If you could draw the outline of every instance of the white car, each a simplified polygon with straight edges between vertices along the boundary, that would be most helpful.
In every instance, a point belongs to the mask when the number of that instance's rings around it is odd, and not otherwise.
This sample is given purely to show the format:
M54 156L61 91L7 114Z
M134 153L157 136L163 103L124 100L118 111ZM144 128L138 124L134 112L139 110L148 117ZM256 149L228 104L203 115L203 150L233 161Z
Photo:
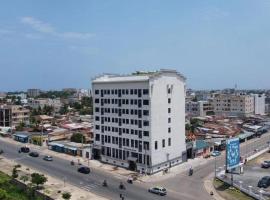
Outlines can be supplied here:
M152 193L157 194L162 196L167 194L167 192L165 188L156 186L151 188L148 190L151 194Z

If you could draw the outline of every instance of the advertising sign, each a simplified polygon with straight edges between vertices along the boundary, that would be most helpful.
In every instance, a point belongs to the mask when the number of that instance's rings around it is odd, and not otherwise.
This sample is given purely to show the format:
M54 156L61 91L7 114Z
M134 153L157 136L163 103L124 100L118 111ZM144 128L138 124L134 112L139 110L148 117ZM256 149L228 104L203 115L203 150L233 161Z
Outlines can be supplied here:
M240 151L239 138L234 138L226 141L226 166L227 170L231 170L239 166L240 160Z

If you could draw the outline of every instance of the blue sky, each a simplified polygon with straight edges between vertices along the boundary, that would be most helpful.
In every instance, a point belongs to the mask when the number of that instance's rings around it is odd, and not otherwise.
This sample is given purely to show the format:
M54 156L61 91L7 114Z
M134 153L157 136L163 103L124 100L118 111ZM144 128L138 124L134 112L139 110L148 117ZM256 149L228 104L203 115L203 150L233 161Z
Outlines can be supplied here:
M212 89L234 87L235 83L240 88L269 88L270 82L270 1L255 0L228 0L224 1L208 0L133 0L49 0L45 1L29 0L2 0L0 6L0 91L17 90L24 90L28 88L59 89L66 87L89 88L92 77L102 73L128 73L138 70L154 70L162 68L173 68L184 74L187 78L188 87L196 89Z

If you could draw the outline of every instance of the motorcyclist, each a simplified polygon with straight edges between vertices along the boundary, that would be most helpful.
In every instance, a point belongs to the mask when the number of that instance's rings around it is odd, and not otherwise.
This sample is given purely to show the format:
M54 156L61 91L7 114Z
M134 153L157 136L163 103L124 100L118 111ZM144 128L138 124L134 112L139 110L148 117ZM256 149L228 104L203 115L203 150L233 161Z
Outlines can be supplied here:
M190 167L189 171L189 175L190 177L193 173L193 169L194 168Z
M102 185L105 187L107 186L107 182L108 181L104 180Z

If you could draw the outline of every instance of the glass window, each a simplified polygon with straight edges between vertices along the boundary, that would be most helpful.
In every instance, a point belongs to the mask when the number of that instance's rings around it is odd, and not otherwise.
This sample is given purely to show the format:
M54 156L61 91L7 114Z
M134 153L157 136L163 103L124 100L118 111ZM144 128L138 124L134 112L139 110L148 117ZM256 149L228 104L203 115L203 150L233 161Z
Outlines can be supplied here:
M168 138L168 146L171 146L171 138Z
M168 102L170 105L171 101L171 98L168 98Z
M159 149L158 148L158 141L155 141L155 150Z
M95 94L98 95L99 94L99 90L95 90Z
M149 90L147 89L143 89L143 93L144 95L148 95L149 94Z
M143 105L149 105L149 100L143 100Z
M165 139L163 139L162 142L162 146L164 149L165 145Z

